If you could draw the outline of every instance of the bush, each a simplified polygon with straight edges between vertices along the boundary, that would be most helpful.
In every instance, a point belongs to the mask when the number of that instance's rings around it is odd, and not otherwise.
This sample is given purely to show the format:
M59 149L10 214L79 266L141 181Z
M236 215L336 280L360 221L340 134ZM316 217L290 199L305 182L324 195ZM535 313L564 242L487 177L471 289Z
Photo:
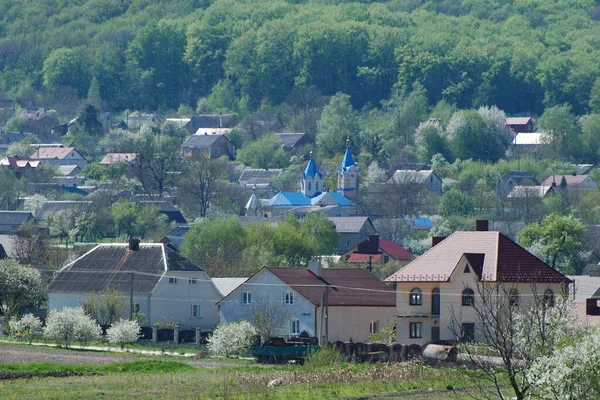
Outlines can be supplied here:
M69 306L61 309L51 311L47 319L47 324L44 330L44 337L51 340L55 340L68 348L72 341L80 342L83 346L91 341L98 339L101 333L101 329L92 318L87 315L81 307L70 308Z
M307 367L315 369L329 366L340 363L340 362L344 361L342 355L336 347L330 346L326 346L328 347L323 347L316 351L308 355L305 364Z
M42 337L42 323L40 319L32 314L25 314L20 320L12 319L9 322L11 336L18 339L26 340L30 343L35 339Z
M107 331L107 339L112 343L116 343L120 345L122 350L126 344L133 343L137 341L140 335L141 329L137 321L135 320L131 321L122 319L117 322L110 328Z
M226 324L219 325L208 339L208 348L211 353L215 354L228 356L233 355L241 355L248 349L253 342L256 334L256 329L247 321L244 320Z

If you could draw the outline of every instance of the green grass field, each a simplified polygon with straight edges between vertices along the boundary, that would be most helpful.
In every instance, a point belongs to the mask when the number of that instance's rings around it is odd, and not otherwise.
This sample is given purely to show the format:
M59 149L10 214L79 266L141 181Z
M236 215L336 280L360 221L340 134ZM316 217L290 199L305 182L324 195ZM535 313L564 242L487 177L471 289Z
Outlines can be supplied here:
M12 364L0 364L0 375L8 373L32 373L71 372L84 375L65 377L36 377L24 379L10 379L0 380L0 399L80 399L103 398L174 399L188 398L213 399L328 399L365 397L396 393L404 398L424 399L467 398L465 392L447 390L448 387L459 388L467 384L457 370L450 368L432 368L421 365L365 365L341 364L323 368L314 368L299 366L281 366L269 368L248 366L230 367L200 368L174 361L150 360L144 361L121 362L104 365L67 365L48 363ZM268 382L276 381L275 387L269 387Z

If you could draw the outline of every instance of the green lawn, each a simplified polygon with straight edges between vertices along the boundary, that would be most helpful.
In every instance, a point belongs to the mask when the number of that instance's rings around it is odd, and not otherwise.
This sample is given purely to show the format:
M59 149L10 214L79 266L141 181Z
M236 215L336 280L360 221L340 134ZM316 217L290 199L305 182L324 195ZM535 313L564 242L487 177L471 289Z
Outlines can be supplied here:
M169 361L139 361L114 363L102 366L68 365L41 363L18 365L0 365L0 372L38 372L67 371L95 375L63 378L41 377L0 381L0 398L55 399L109 398L170 399L189 398L212 399L314 399L351 398L403 392L409 398L419 399L430 398L466 398L465 393L446 390L450 386L457 388L464 385L464 380L457 370L452 368L432 368L420 365L364 365L342 364L326 368L312 369L300 366L288 366L269 368L254 367L214 368L197 368L187 364ZM279 383L273 389L266 385L274 379Z

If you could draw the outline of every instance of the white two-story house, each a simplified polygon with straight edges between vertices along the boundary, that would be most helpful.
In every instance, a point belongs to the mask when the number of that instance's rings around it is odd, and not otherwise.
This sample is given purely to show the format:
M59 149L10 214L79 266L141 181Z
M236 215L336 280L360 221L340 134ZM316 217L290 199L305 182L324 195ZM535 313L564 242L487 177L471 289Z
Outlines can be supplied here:
M370 333L376 333L389 320L394 318L395 310L395 291L365 269L352 268L334 269L279 267L265 267L225 297L219 303L220 323L228 323L238 320L247 320L252 322L253 313L264 308L263 304L267 302L279 306L268 310L284 313L287 320L278 334L282 336L297 336L304 332L310 337L318 337L320 341L366 341Z

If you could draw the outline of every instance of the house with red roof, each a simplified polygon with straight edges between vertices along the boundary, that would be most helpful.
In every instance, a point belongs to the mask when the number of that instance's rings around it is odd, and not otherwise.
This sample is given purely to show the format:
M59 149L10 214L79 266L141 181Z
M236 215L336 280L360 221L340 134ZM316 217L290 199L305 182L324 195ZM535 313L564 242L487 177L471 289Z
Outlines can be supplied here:
M542 184L542 186L549 187L558 188L562 188L566 189L570 191L581 191L594 190L598 187L595 181L590 175L550 175Z
M515 133L519 133L523 132L528 133L534 132L534 127L533 120L529 117L507 117L506 120L506 126Z
M534 291L551 301L554 296L567 290L571 281L568 277L557 271L501 233L488 230L488 221L477 221L477 230L472 232L459 231L446 238L434 238L431 249L386 279L387 282L396 283L397 303L397 343L425 345L423 344L439 341L454 341L458 339L477 339L479 331L485 328L479 326L474 306L478 300L478 285L504 285L517 304L526 304L532 300ZM458 338L450 331L450 324L454 318L461 326L462 338Z
M416 258L411 253L398 244L391 240L380 239L379 235L370 235L368 239L363 240L350 250L343 254L342 258L346 263L355 264L378 264L383 265L391 261L396 261L401 268Z
M227 323L239 320L247 320L252 322L254 313L267 309L272 313L278 313L284 321L276 335L293 337L304 333L311 337L318 337L320 343L338 341L366 341L369 335L379 331L379 327L385 325L387 321L394 318L396 310L396 294L394 290L364 268L344 268L336 269L322 268L315 262L310 268L296 267L265 267L243 283L218 302L220 323Z

